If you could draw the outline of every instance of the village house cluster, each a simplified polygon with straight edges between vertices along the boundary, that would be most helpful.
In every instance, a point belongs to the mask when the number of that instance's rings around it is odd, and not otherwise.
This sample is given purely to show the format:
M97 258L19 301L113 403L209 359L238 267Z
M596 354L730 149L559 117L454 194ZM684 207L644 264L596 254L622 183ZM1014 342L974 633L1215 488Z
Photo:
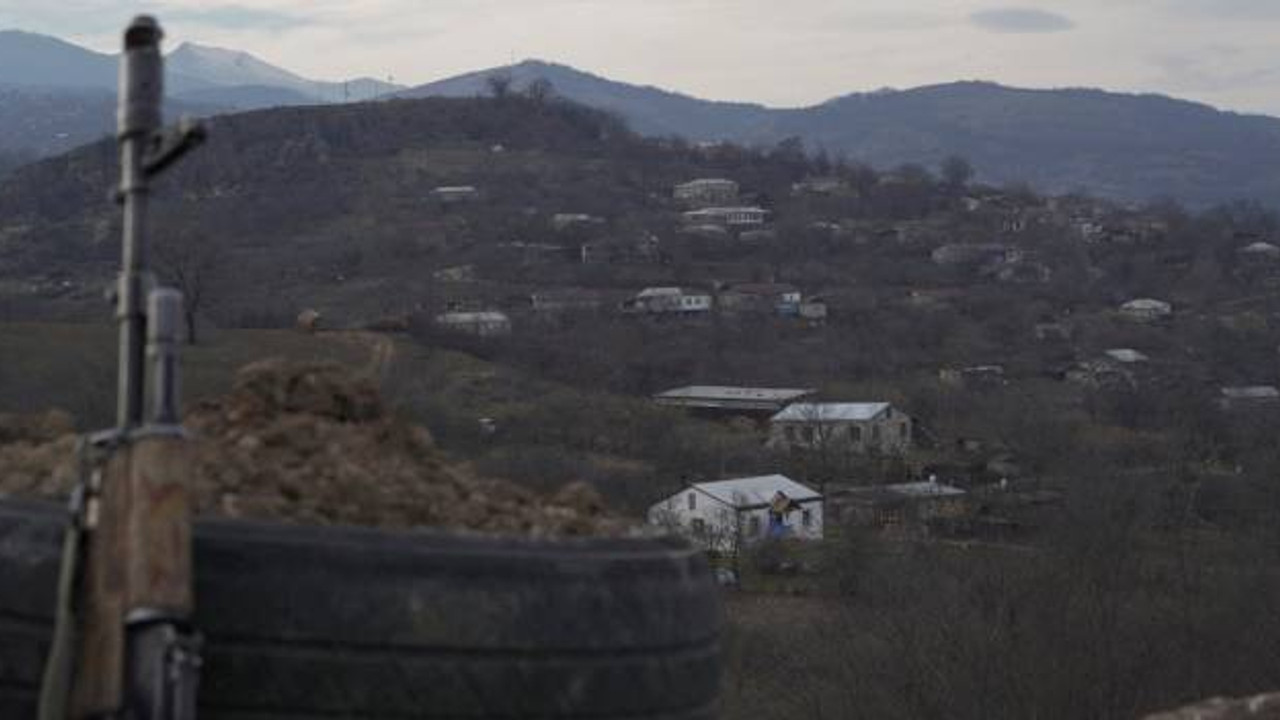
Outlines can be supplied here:
M828 210L844 206L859 193L843 177L812 175L790 185L790 199L780 201L723 176L691 179L649 194L646 221L569 208L527 210L544 231L538 238L508 239L498 245L504 263L518 268L545 267L549 276L570 278L572 265L614 280L589 287L549 286L459 303L433 318L438 328L495 339L527 324L535 332L579 312L693 332L729 319L745 327L768 319L781 332L812 331L827 323L830 306L838 319L860 312L848 287L770 268L755 255L767 243L808 243L805 248L853 248L910 262L911 285L897 298L877 298L876 303L900 303L913 315L963 312L975 286L1046 285L1068 279L1066 258L1159 251L1171 227L1141 209L1085 198L1047 198L983 187L968 188L947 211L906 220L851 218ZM763 448L805 468L796 458L898 459L911 473L792 478L780 473L690 482L649 508L650 521L679 527L718 551L774 537L819 541L837 527L853 525L894 532L1009 531L1016 523L992 507L1053 502L1052 493L1028 491L1016 457L988 437L947 437L944 447L958 457L981 458L984 487L965 474L921 475L922 458L936 456L940 440L902 408L878 398L827 402L813 389L698 385L665 390L653 402L709 418L744 419L754 427ZM1066 392L1089 398L1132 395L1137 389L1161 387L1163 371L1176 361L1161 350L1158 335L1193 319L1197 310L1177 292L1166 298L1131 291L1156 286L1133 283L1128 294L1114 292L1076 316L1068 306L1041 313L1025 329L1044 352L1035 365L994 354L934 370L939 394L1005 392L1030 378L1056 380ZM1239 377L1212 390L1218 410L1237 416L1280 411L1280 390L1259 378ZM1260 235L1238 237L1233 271L1251 277L1280 279L1280 247ZM487 195L478 187L460 185L439 187L431 194L445 214L461 212ZM484 282L473 264L441 269L435 276L464 296ZM913 180L887 172L879 178L880 187L908 186ZM1166 262L1187 262L1171 252ZM1080 274L1102 271L1088 264ZM1104 334L1089 324L1106 323Z
M714 419L746 418L763 428L763 444L783 453L822 453L852 456L903 456L912 450L913 437L911 416L886 402L823 402L815 400L814 388L779 388L724 386L686 386L655 394L654 402ZM768 538L823 540L824 509L828 500L821 492L781 474L775 474L693 484L650 507L649 521L677 528L704 542L709 548L723 551Z

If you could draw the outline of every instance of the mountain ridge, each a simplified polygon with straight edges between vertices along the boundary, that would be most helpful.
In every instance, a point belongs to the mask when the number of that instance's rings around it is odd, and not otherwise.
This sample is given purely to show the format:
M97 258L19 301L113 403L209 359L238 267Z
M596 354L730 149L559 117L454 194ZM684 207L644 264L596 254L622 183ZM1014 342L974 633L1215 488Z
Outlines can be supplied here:
M526 61L422 85L397 95L413 97L483 94L488 76L508 75L516 91L542 77L566 98L620 115L642 134L679 135L695 142L728 141L751 145L772 144L796 136L812 151L822 150L882 168L913 164L936 167L951 154L967 157L985 181L1006 184L1026 183L1050 193L1087 192L1136 203L1169 196L1196 207L1243 199L1263 200L1272 205L1280 194L1280 173L1262 159L1280 151L1280 118L1220 110L1209 105L1154 93L1128 94L1093 88L1025 89L984 80L966 80L899 90L849 93L812 106L786 108L708 101L654 88L612 81L556 63Z
M984 181L1005 184L1025 183L1049 193L1086 192L1135 203L1169 196L1196 208L1243 198L1275 205L1280 197L1280 173L1263 160L1280 151L1280 120L1266 115L1237 113L1156 93L1126 94L1091 88L1025 89L985 80L965 80L911 88L849 93L805 107L769 107L756 103L706 100L660 87L621 82L551 61L533 59L404 88L367 78L333 82L311 80L240 51L184 42L168 55L170 102L201 114L359 100L488 94L488 79L496 74L509 75L516 92L543 78L563 97L616 115L642 134L706 142L727 141L747 145L772 145L792 137L801 139L810 151L824 151L881 168L912 164L935 167L952 154L967 157ZM0 153L45 156L110 132L115 122L105 103L83 101L89 89L115 92L116 58L33 32L0 31L0 85L11 108L0 116ZM60 107L50 93L65 95Z

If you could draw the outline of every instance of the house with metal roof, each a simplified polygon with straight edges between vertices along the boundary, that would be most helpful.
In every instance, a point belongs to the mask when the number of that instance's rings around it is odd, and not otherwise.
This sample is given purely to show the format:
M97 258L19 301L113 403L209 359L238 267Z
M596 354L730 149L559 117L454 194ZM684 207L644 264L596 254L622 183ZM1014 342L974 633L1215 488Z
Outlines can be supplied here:
M1264 385L1258 386L1225 387L1220 389L1219 404L1221 408L1227 411L1238 411L1280 408L1280 389L1273 386Z
M865 454L873 453L902 454L910 449L912 442L912 421L909 416L886 402L861 402L809 403L793 403L771 418L769 446L801 450L829 450Z
M722 311L732 313L766 313L791 316L798 315L802 299L802 293L795 286L784 283L740 283L729 286L720 293L717 302Z
M711 207L685 212L682 217L687 224L694 225L716 225L728 227L757 226L764 225L770 212L762 208L751 206L742 207L732 206L730 207Z
M787 405L812 396L817 391L813 389L791 388L769 388L697 385L672 389L656 394L653 399L660 405L721 414L756 414L767 413L771 416L783 410Z
M709 292L673 286L674 287L650 287L642 290L621 305L624 312L643 314L673 314L686 315L710 313L713 302L712 296Z
M711 205L731 205L738 202L739 192L739 186L737 182L728 179L716 178L703 178L676 185L673 190L673 195L676 200L693 207Z
M1174 307L1168 302L1149 298L1140 298L1124 303L1120 308L1121 314L1131 319L1146 322L1156 321L1171 316Z
M746 544L771 537L818 540L823 538L823 496L816 491L783 475L767 475L693 484L651 506L648 512L649 523L679 530L697 539L710 549L730 553Z
M431 197L436 200L442 203L449 204L473 201L480 197L480 193L476 187L468 185L461 186L443 186L434 188L431 192Z
M1111 360L1124 364L1135 364L1148 362L1149 358L1146 354L1131 348L1113 348L1105 351L1104 355Z
M447 312L436 316L435 324L442 329L485 337L510 335L512 327L510 319L505 313L498 311L476 311L474 312Z

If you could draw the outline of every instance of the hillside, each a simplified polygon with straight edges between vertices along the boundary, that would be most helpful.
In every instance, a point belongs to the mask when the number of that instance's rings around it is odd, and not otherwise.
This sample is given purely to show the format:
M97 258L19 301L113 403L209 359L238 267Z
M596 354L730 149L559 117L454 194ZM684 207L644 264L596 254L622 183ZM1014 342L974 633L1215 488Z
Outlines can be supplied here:
M1273 662L1280 626L1266 621L1280 596L1275 549L1280 404L1225 407L1222 387L1280 385L1280 222L1253 205L1192 215L1164 204L1135 210L1090 197L1049 197L971 182L960 167L940 178L916 168L890 172L807 156L792 142L765 150L644 138L598 110L536 94L490 98L441 98L266 110L213 119L210 142L156 186L153 246L163 280L175 281L174 262L204 278L200 342L185 353L188 399L210 395L241 361L265 355L343 360L378 378L395 408L429 428L439 448L485 477L504 478L539 491L584 479L633 518L689 482L780 473L831 495L935 476L965 491L974 506L961 518L885 519L884 532L832 513L824 541L801 549L762 545L725 560L743 572L729 605L725 717L792 718L865 708L869 717L1128 717L1209 694L1245 694L1280 685ZM62 404L90 424L111 416L112 334L101 292L118 266L119 212L104 192L116 181L114 145L105 141L19 169L0 189L0 411ZM902 455L767 443L768 421L700 418L651 401L653 392L694 384L813 388L824 401L889 403L912 419L912 446ZM760 206L765 222L747 228L708 226L676 198L673 186L697 178L730 178L739 185L733 202ZM504 312L509 330L482 337L442 326L448 310ZM651 310L636 302L647 288L676 288L683 298L707 298L702 312ZM285 330L304 308L320 310L319 333ZM1161 318L1124 309L1134 297L1167 301ZM787 312L776 298L794 292L819 314ZM319 454L324 436L311 436L303 452ZM443 186L473 186L476 192L433 194ZM96 326L32 320L90 318Z
M29 159L56 155L113 134L116 100L114 91L89 88L34 87L14 85L0 85L0 154ZM171 117L211 115L223 107L214 91L193 91L191 100L168 99L166 110ZM5 169L0 162L0 178Z
M607 80L560 65L529 61L512 66L465 75L404 91L404 97L483 95L487 76L509 74L517 88L544 77L565 97L618 114L640 132L653 135L680 135L692 140L771 144L792 136L801 138L811 150L822 149L886 169L909 162L935 167L950 154L966 156L986 182L1027 183L1047 193L1083 192L1129 201L1144 201L1168 195L1196 207L1245 198L1270 203L1280 192L1280 170L1264 160L1280 150L1280 120L1218 111L1207 106L1154 95L1130 95L1091 90L1022 90L989 83L961 82L906 90L847 95L809 108L770 109L759 106L705 101L652 88Z

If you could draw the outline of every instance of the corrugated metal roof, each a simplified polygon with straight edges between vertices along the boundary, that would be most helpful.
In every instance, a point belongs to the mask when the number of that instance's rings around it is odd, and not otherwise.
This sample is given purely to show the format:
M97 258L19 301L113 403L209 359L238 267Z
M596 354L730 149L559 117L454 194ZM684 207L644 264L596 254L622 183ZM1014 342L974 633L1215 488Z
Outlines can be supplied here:
M1259 241L1248 245L1240 249L1241 252L1252 253L1256 253L1273 254L1280 253L1280 248L1273 244Z
M792 400L814 393L814 389L736 387L732 386L705 386L697 385L673 389L658 394L654 397L661 399L703 399L717 401L740 400L780 401Z
M478 311L474 312L455 312L445 313L437 316L437 322L449 324L462 324L484 322L509 322L508 316L504 313L497 311Z
M1130 348L1117 348L1105 351L1105 354L1112 359L1124 363L1135 363L1148 361L1148 356L1141 352Z
M1139 298L1122 304L1122 309L1129 310L1162 312L1171 310L1172 306L1170 303L1150 298Z
M791 499L797 502L822 498L820 494L808 487L792 480L784 475L769 475L703 483L695 483L693 487L728 505L739 508L769 504L777 492L781 492Z
M776 422L816 422L867 421L875 418L890 409L890 404L883 402L873 402L871 403L798 403L790 405L771 419Z
M738 183L729 179L715 178L699 178L677 185L676 187L690 188L708 186L725 186L732 185L737 187Z

